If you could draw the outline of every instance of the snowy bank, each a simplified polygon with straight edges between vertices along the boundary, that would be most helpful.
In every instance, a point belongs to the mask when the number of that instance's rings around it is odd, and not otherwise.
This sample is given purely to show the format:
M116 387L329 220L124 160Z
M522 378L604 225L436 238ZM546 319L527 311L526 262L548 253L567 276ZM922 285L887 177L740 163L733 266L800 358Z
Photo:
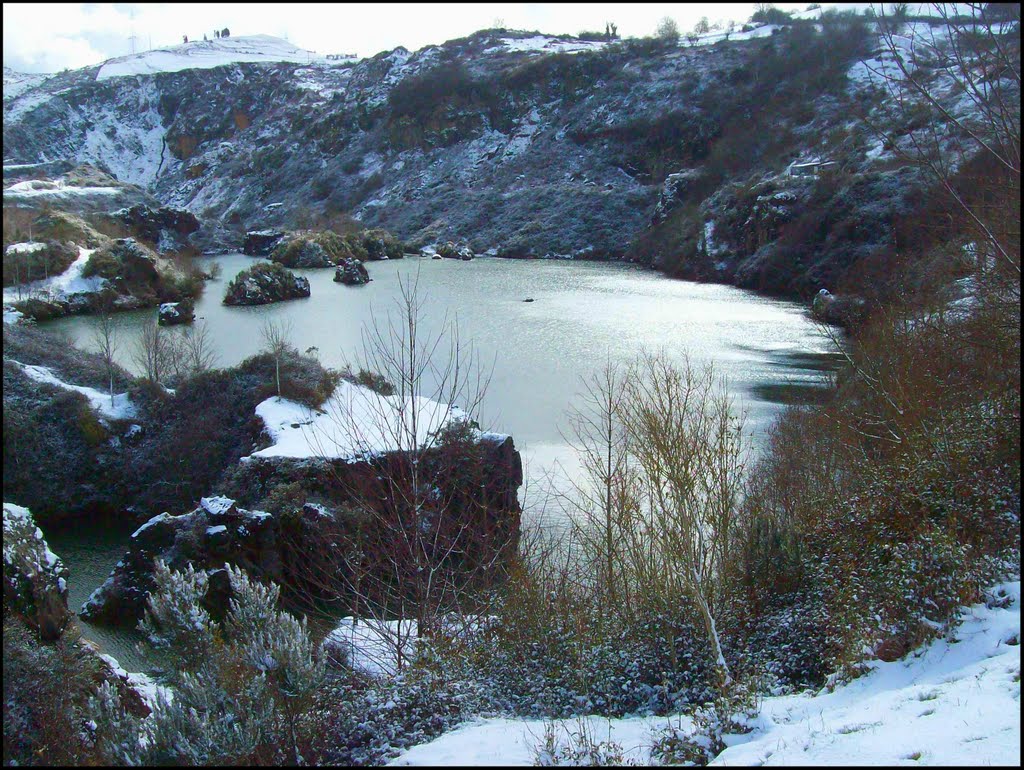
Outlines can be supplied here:
M989 602L962 609L963 621L947 639L938 640L892 664L875 660L866 674L834 691L765 698L749 734L724 736L728 747L712 762L717 765L894 765L903 764L1020 765L1020 580L999 585L989 591ZM480 719L404 752L391 764L410 765L532 765L547 724L553 724L560 738L580 730L579 720ZM594 741L613 741L621 745L625 762L650 763L649 749L656 733L671 723L680 726L680 717L608 719L589 717L585 723Z
M301 458L312 457L349 459L420 446L429 441L445 426L467 418L465 412L456 407L444 405L423 397L382 396L367 388L342 381L319 411L287 399L271 397L257 405L256 413L264 422L267 432L274 442L272 446L253 453L252 457L280 457Z
M96 250L79 247L79 256L62 273L22 285L7 287L3 289L3 303L9 304L31 296L44 296L53 300L65 300L72 295L93 293L101 291L107 283L107 279L100 276L83 277L83 270L90 257ZM23 249L31 244L12 244L9 249L19 246Z
M105 393L90 387L70 384L60 379L47 367L23 364L12 359L12 363L20 367L25 374L36 381L43 382L67 390L73 390L82 394L88 399L91 407L105 417L113 419L133 419L136 415L135 406L130 400L127 394L114 394L112 399L109 393Z

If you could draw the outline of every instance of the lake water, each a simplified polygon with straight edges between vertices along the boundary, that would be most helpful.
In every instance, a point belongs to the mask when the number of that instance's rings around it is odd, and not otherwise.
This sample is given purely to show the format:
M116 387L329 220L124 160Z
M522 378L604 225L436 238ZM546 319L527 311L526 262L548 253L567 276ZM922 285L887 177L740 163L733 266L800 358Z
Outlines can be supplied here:
M396 313L401 281L416 283L422 306L419 334L434 338L449 324L457 327L462 344L473 344L491 377L480 411L481 427L512 435L523 456L526 473L523 495L524 523L557 526L565 514L549 494L552 488L564 489L564 476L576 474L575 454L562 434L568 435L568 413L581 392L583 380L609 361L626 363L642 351L661 352L674 359L713 363L746 416L746 427L755 447L763 442L767 430L783 404L811 400L838 356L802 305L771 299L732 287L672 280L650 270L626 264L564 261L527 261L481 258L466 262L413 257L367 264L372 282L355 288L332 282L334 270L297 270L311 281L311 298L253 307L227 307L221 304L227 282L256 260L238 253L199 260L207 271L216 262L222 271L196 303L196 316L207 325L221 367L235 365L262 348L260 327L267 321L289 321L293 346L303 351L312 348L326 367L359 366L363 331L375 321L380 325ZM53 549L66 558L84 595L105 578L123 549L116 545L85 561L62 539ZM132 372L131 348L141 325L155 316L155 310L118 314L124 329L118 361ZM90 348L94 317L82 316L51 322L47 327L67 332L78 347Z

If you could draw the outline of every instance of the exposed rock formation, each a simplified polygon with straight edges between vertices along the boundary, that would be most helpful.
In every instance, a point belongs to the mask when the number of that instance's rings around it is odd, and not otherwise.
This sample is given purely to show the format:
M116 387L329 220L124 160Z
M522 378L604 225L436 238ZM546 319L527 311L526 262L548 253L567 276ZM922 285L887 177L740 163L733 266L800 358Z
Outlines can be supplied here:
M211 574L206 603L213 614L224 610L231 590L223 569L226 562L242 566L257 577L282 583L285 597L296 601L318 593L335 600L347 601L351 565L341 555L357 545L363 550L363 569L370 574L389 576L403 557L396 548L395 489L388 483L402 478L409 459L397 452L362 461L251 457L237 467L226 484L233 497L204 497L199 507L184 515L159 514L134 532L128 551L105 582L82 607L82 617L93 623L133 625L143 614L147 592L153 589L152 569L158 557L175 569L190 564ZM423 516L439 515L433 541L444 552L459 553L448 560L447 569L462 570L467 580L495 580L518 545L520 518L517 491L522 482L522 462L510 436L483 433L474 441L444 445L422 457L422 478L433 478L437 498L424 503ZM357 491L362 501L375 500L380 509L370 516L350 503ZM273 514L257 509L265 503L279 510ZM319 574L308 573L312 562L319 564ZM448 548L448 541L456 539L459 548Z
M166 326L192 323L195 317L193 303L189 300L182 300L184 301L172 303L164 303L160 305L158 313L158 324Z
M133 533L127 552L104 583L93 593L82 607L81 616L88 621L105 624L134 626L143 616L147 594L156 586L152 576L155 559L161 559L174 569L182 569L190 562L197 567L216 571L229 561L267 579L281 580L281 566L277 551L278 521L267 512L243 510L225 497L202 498L200 506L191 512L178 516L165 513L151 519ZM223 612L226 608L228 584L224 576L212 578L207 596L211 611Z
M165 206L154 209L142 204L137 205L112 212L111 216L123 222L133 228L137 236L155 244L162 251L178 250L188 245L190 236L200 229L200 222L192 213L186 210Z
M277 263L260 263L248 269L241 271L229 284L223 301L224 305L257 305L310 296L310 287L308 279L295 275L289 270Z
M337 267L333 281L348 285L360 285L368 283L371 279L366 268L360 260L351 258L345 260Z
M67 603L67 571L62 562L49 548L41 532L36 526L30 511L20 506L4 502L3 507L3 558L4 604L23 616L30 627L36 629L43 641L53 641L60 637L70 618Z
M458 259L466 261L473 259L475 257L473 250L464 244L457 244L450 241L437 247L437 254L443 258L452 259Z
M285 235L284 231L276 230L247 231L243 245L243 253L250 256L268 256L280 242Z

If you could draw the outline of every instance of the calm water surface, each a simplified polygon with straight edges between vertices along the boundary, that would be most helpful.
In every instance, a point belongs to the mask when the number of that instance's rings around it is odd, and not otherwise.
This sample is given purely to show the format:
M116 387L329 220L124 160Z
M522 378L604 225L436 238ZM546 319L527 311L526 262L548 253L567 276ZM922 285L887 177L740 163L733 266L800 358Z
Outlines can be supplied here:
M292 342L300 351L313 347L324 366L360 365L361 335L368 325L395 315L400 281L416 281L423 305L420 334L438 335L448 323L457 326L462 343L472 343L492 376L481 409L481 426L512 435L525 461L524 521L556 524L566 514L550 497L578 467L566 439L569 409L578 401L582 381L608 361L626 363L642 351L663 352L673 358L713 363L746 415L746 427L755 448L763 442L766 431L784 403L806 402L823 383L823 372L833 368L837 357L802 305L767 298L732 287L671 280L655 272L626 264L561 261L526 261L480 258L469 262L412 258L367 264L372 281L366 286L350 287L332 282L333 270L294 271L310 279L311 298L255 307L227 307L220 304L228 281L256 260L239 253L199 260L207 270L215 262L221 270L196 305L196 316L207 324L221 366L233 366L261 349L260 327L268 320L289 320ZM121 555L123 540L111 549L61 542L53 547L88 586L77 589L86 596ZM126 329L118 358L132 372L131 347L142 324L156 315L154 309L118 315ZM90 349L94 318L80 316L46 324L69 334L77 346ZM85 560L73 553L98 551L106 555Z

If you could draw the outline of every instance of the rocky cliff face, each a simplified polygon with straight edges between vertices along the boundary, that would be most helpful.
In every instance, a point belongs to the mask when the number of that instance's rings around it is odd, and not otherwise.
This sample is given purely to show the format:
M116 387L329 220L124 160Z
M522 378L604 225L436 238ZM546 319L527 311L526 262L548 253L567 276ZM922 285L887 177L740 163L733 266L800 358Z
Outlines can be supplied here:
M387 229L416 247L450 240L463 241L478 254L494 248L500 256L632 257L674 273L723 280L789 293L807 291L817 281L849 270L850 262L886 247L886 236L917 180L907 171L896 186L857 187L861 175L892 166L892 155L853 114L883 118L884 97L856 60L881 56L875 33L857 23L758 29L716 45L682 47L651 40L594 42L491 30L411 53L401 48L362 61L236 62L212 68L114 76L92 67L20 86L4 99L4 156L22 165L61 158L100 163L120 179L140 185L166 205L182 207L211 224L204 243L239 249L248 229L326 226L346 214ZM811 275L793 254L765 253L814 196L873 204L884 227L852 236L855 252L837 256L841 267ZM757 200L727 239L722 238L737 192L771 181L789 196ZM827 191L812 170L806 179L792 176L793 161L827 162L840 176ZM720 238L714 245L703 235L709 222Z
M416 567L412 556L400 547L409 512L401 508L401 493L396 493L407 458L398 452L363 461L274 458L248 458L231 473L227 488L239 500L222 496L203 498L196 510L177 516L164 513L149 520L133 534L125 556L82 608L82 617L92 622L132 626L143 616L147 594L154 588L153 571L157 558L178 570L190 564L209 573L208 608L216 615L225 612L231 593L225 563L242 567L259 578L282 584L286 600L296 605L315 600L346 605L352 598L354 552L365 586L377 586L377 593L395 589L383 586L397 573L410 580ZM473 442L444 445L421 457L423 477L436 486L417 512L421 525L431 530L430 547L443 555L438 564L459 585L486 585L498 579L517 546L520 528L520 508L516 494L522 482L521 458L510 437L485 434ZM384 600L367 587L364 598Z
M5 502L3 506L3 590L5 617L9 608L22 616L29 627L37 631L41 640L49 642L59 639L71 617L67 605L67 579L69 574L63 563L49 548L30 511L24 507Z

